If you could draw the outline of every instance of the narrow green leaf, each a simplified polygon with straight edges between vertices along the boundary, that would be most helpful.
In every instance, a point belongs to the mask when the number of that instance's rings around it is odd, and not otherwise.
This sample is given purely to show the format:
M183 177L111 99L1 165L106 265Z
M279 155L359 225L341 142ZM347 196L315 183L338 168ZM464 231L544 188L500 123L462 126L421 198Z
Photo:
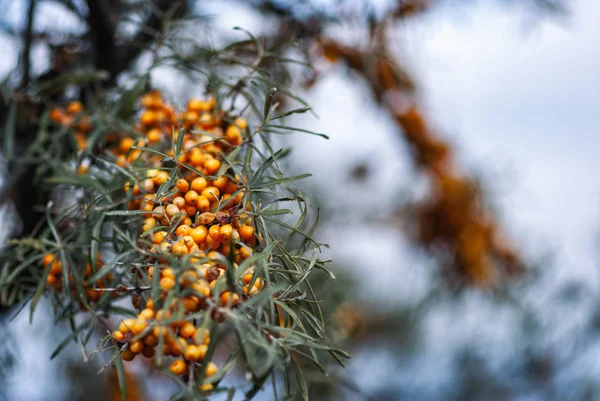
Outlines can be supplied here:
M303 107L305 108L300 108L296 109L283 113L277 115L270 118L269 121L272 121L284 118L291 115L296 114L302 114L308 111L310 111L313 109L310 107Z
M274 95L277 90L277 88L273 87L267 93L265 97L265 100L263 112L263 117L264 121L268 121L271 110L272 103Z
M123 361L120 356L120 352L118 350L114 358L115 358L115 366L117 370L118 379L121 395L123 401L127 401L128 395L127 388L126 375L124 367Z

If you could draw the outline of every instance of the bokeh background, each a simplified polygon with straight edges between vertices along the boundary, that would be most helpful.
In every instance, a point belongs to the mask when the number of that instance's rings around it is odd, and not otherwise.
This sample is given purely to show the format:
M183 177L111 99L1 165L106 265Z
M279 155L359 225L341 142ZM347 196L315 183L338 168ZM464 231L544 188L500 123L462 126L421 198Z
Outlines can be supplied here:
M600 400L600 367L599 250L600 148L600 74L600 3L594 0L550 1L481 1L428 1L425 8L390 25L386 32L388 49L416 87L411 93L434 136L450 145L459 171L477 182L498 225L525 264L526 271L497 286L478 286L445 279L445 264L431 248L418 243L410 233L418 202L426 202L431 192L429 177L417 165L404 135L385 107L374 100L369 80L350 70L343 61L320 56L314 63L319 76L311 85L298 78L293 89L310 103L318 117L303 114L293 118L289 124L328 134L330 139L298 135L283 137L280 144L294 148L289 170L314 174L303 187L320 207L321 224L316 236L331 246L325 251L332 259L336 282L324 284L321 294L331 305L332 333L353 356L345 370L333 368L331 377L310 389L314 400ZM41 307L31 325L27 312L5 318L1 328L0 395L10 401L118 399L96 373L98 366L81 364L81 353L76 344L53 362L48 358L66 328L54 327L48 308ZM294 16L301 21L315 9L340 20L327 23L321 34L353 48L366 48L370 20L382 20L396 1L313 1L292 4L282 1L273 4L294 9ZM275 17L249 1L197 1L191 6L194 13L210 16L194 33L217 45L237 35L231 28L239 25L257 35L273 35L278 27ZM4 79L18 65L22 42L10 32L23 30L29 1L1 1L2 17L0 79ZM36 10L36 29L79 33L86 29L60 2L40 1ZM153 84L174 98L186 98L203 91L202 82L195 87L166 68L153 74ZM138 384L146 399L167 399L169 384L157 378L144 379L144 367L138 367ZM51 49L41 41L32 48L32 72L39 75L48 68ZM3 243L19 221L10 202L0 208ZM143 69L146 55L142 53L133 68ZM272 399L267 390L261 399Z

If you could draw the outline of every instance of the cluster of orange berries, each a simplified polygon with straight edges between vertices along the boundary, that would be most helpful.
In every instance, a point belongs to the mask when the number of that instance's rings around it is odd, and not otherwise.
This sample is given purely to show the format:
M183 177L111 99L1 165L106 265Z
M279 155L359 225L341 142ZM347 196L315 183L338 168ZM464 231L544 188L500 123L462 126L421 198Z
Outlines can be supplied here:
M49 116L52 121L63 126L71 128L75 131L75 139L79 150L85 149L87 145L87 138L92 129L91 118L83 112L83 105L78 101L72 101L64 108L56 108L52 109Z
M49 286L57 290L62 289L63 285L62 273L63 267L60 259L53 254L49 253L43 257L42 262L43 266L49 270L46 281ZM94 283L89 283L85 281L92 276L92 266L87 262L83 285L85 288L85 295L89 302L96 302L104 292L103 290L107 288L108 282L113 279L112 273L98 280ZM69 271L69 283L73 296L77 293L74 283L72 273ZM100 255L97 255L97 263L98 267L102 267L103 263L100 258ZM116 291L113 295L117 295Z
M172 374L185 376L190 369L204 369L206 378L216 373L218 367L212 362L203 363L210 339L207 330L196 325L189 315L210 309L210 317L217 322L223 321L230 310L260 292L264 285L264 280L257 276L251 267L241 274L241 278L233 289L226 286L226 265L238 269L240 264L252 255L254 245L262 240L260 234L255 233L246 178L227 174L224 156L243 143L242 133L248 125L246 120L217 109L214 97L207 100L191 99L184 112L178 113L165 102L158 91L152 91L141 98L142 111L134 128L139 136L110 135L106 140L107 149L114 155L116 165L126 168L133 163L147 169L144 176L135 183L127 182L123 191L131 196L127 209L143 211L140 242L148 266L146 270L149 281L158 273L161 293L160 299L147 298L143 310L139 299L133 304L139 312L136 319L123 320L111 337L120 345L122 360L131 361L139 354L152 358L162 338L162 355L177 357L170 366ZM158 189L172 177L159 154L137 148L146 146L176 159L180 178L158 196ZM56 108L54 121L71 127L68 119L58 117L75 110L72 102L65 112ZM177 258L181 263L169 262L169 258ZM202 390L210 390L213 386L203 385ZM175 289L179 295L168 297ZM181 143L181 149L176 149L175 143ZM168 299L171 304L163 306Z
M121 358L126 361L130 361L140 354L148 358L153 358L163 337L162 354L182 358L176 359L170 364L169 369L174 375L186 375L191 366L200 371L200 364L204 361L210 342L210 332L205 328L195 326L192 322L174 318L177 311L175 306L184 304L173 302L173 308L167 311L161 310L155 312L153 300L149 299L146 303L145 307L139 314L136 319L126 319L121 322L118 329L112 333L113 338L121 344L128 344L127 348L121 352ZM219 370L213 362L208 362L204 367L205 377L210 377ZM212 390L212 385L206 384L201 387L201 390Z
M129 137L121 138L114 146L108 147L115 156L117 165L124 167L138 159L143 152L139 149L131 149L135 145L139 147L148 146L154 147L166 146L168 156L174 156L174 150L170 145L174 134L176 140L179 133L178 127L185 128L185 137L183 147L184 152L177 158L180 163L185 163L202 170L204 174L209 175L216 173L219 169L221 163L217 156L221 152L227 153L232 147L241 145L243 141L242 132L247 126L247 122L243 119L239 118L232 120L221 110L215 108L216 103L214 97L207 100L193 99L187 103L187 110L177 114L171 105L166 104L159 91L154 91L142 96L141 103L143 109L139 117L135 130L141 134L142 138L136 139ZM159 164L157 155L148 155L146 162L153 164Z
M157 201L155 191L167 178L162 170L148 170L139 188L125 188L140 196L142 188L147 193L141 198L130 202L129 209L138 208L148 212L141 228L142 233L150 232L149 250L159 261L158 269L152 266L146 272L151 281L158 270L163 302L171 290L178 287L181 295L165 313L161 310L154 315L154 300L150 298L135 320L126 320L113 335L116 340L128 343L128 347L122 354L123 360L130 360L140 353L147 357L154 356L154 350L148 350L156 341L155 336L165 335L163 354L183 358L174 360L170 367L171 373L186 376L191 365L199 370L208 344L202 344L192 338L193 330L202 330L189 321L177 320L164 327L161 322L177 312L184 316L207 309L211 304L223 308L235 308L239 303L256 294L263 288L264 282L260 277L255 277L251 269L244 273L239 286L241 290L223 289L218 284L219 279L225 280L226 266L222 261L233 255L233 267L238 269L238 264L252 255L252 247L258 240L251 217L246 213L238 213L243 206L244 192L237 189L241 183L224 175L213 180L198 176L178 179L172 189L166 192L172 194ZM175 269L168 265L165 254L176 257L188 257L188 266ZM226 314L213 309L210 316L217 322L223 321ZM216 373L216 366L210 362L205 368L206 376ZM211 385L202 385L203 390L211 389ZM148 328L154 323L152 333ZM122 336L130 332L130 337Z
M153 229L152 242L163 250L170 251L175 255L183 255L214 250L228 256L231 250L231 241L237 241L234 247L237 264L252 254L251 246L256 243L255 230L252 224L252 218L246 213L238 213L243 206L245 192L238 189L239 182L224 176L212 180L201 177L179 179L169 192L172 196L165 196L157 201L155 193L149 193L156 189L165 178L161 176L161 171L149 170L146 179L142 181L141 186L147 193L140 199L131 200L128 205L130 209L139 209L148 212L142 226L142 233ZM158 231L161 227L172 227L176 229L170 237L165 229ZM133 187L133 194L141 194L141 187ZM153 247L153 252L158 251L157 247ZM129 191L129 183L125 187Z

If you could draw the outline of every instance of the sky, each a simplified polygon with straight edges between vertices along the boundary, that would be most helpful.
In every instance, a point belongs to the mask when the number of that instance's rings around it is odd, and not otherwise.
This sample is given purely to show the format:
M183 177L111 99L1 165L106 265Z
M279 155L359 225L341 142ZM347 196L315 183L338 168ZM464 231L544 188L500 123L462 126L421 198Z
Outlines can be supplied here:
M395 33L396 46L419 79L421 99L438 132L455 145L462 165L489 178L487 184L497 197L497 205L505 226L516 242L532 258L549 251L555 255L547 276L547 289L567 280L580 282L596 295L600 287L597 263L600 219L600 181L595 173L600 170L600 137L596 132L600 124L600 52L597 45L600 34L600 2L593 0L577 0L566 18L533 21L524 13L486 1L440 9L412 20ZM415 178L408 160L408 152L387 116L373 105L366 88L349 79L341 67L332 65L330 73L305 96L320 118L300 123L331 136L329 141L310 136L293 138L295 168L313 173L313 186L330 189L326 200L349 212L343 225L331 224L323 228L322 237L331 244L330 254L339 266L356 266L355 261L368 255L377 274L364 285L364 299L384 293L393 295L393 302L408 302L426 290L428 262L415 253L397 229L365 227L358 210L382 214L414 186ZM466 300L461 317L449 310L436 310L427 318L424 342L430 346L420 359L407 363L395 379L413 389L426 389L432 379L443 383L452 381L451 359L441 348L450 341L457 345L473 342L478 347L495 350L494 362L499 370L516 349L511 315L491 307L481 312L482 299L475 295ZM558 320L559 305L543 318L555 328L546 340L555 345L582 328L590 305L580 305L581 310L570 310ZM353 369L361 364L389 368L399 362L384 351L357 355ZM365 186L348 180L350 167L359 159L371 165L372 176ZM49 367L32 358L25 358L23 369L33 377L47 377L51 382L52 376L42 372ZM222 26L242 25L252 31L252 19L241 13L216 20ZM599 358L577 356L590 375L600 374ZM362 387L367 391L382 371L357 372ZM53 387L31 387L20 399L37 400ZM29 326L27 313L17 318L11 330L20 337ZM583 374L573 363L566 364L562 381ZM539 304L549 300L552 291L541 292Z

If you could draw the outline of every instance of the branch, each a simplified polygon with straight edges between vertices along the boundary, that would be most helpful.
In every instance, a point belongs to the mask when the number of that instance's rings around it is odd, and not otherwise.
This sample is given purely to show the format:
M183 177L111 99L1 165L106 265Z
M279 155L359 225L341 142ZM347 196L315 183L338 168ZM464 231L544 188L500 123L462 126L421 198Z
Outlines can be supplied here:
M114 77L119 71L115 71L115 53L116 47L114 35L115 35L116 26L108 9L118 13L120 10L120 4L115 4L115 1L97 0L87 0L87 4L89 12L87 21L90 29L94 64L96 68L106 70Z
M451 147L431 129L414 98L415 87L407 72L388 53L384 42L375 43L375 48L367 52L343 45L335 41L320 39L319 43L324 56L331 61L343 60L352 71L363 77L370 88L374 99L390 114L411 149L415 165L428 175L433 188L428 200L418 205L413 223L416 227L416 240L428 250L443 250L439 255L443 264L447 264L455 270L451 273L475 285L490 286L498 282L502 276L523 271L524 263L516 250L509 245L492 213L485 205L485 195L470 176L462 174ZM378 38L383 42L383 35Z
M31 67L30 58L31 47L33 38L33 24L36 4L36 0L30 0L29 5L27 16L27 21L26 28L23 35L23 43L24 41L23 49L21 57L22 57L23 73L21 81L20 88L23 89L27 87L29 83L30 77L30 71Z

